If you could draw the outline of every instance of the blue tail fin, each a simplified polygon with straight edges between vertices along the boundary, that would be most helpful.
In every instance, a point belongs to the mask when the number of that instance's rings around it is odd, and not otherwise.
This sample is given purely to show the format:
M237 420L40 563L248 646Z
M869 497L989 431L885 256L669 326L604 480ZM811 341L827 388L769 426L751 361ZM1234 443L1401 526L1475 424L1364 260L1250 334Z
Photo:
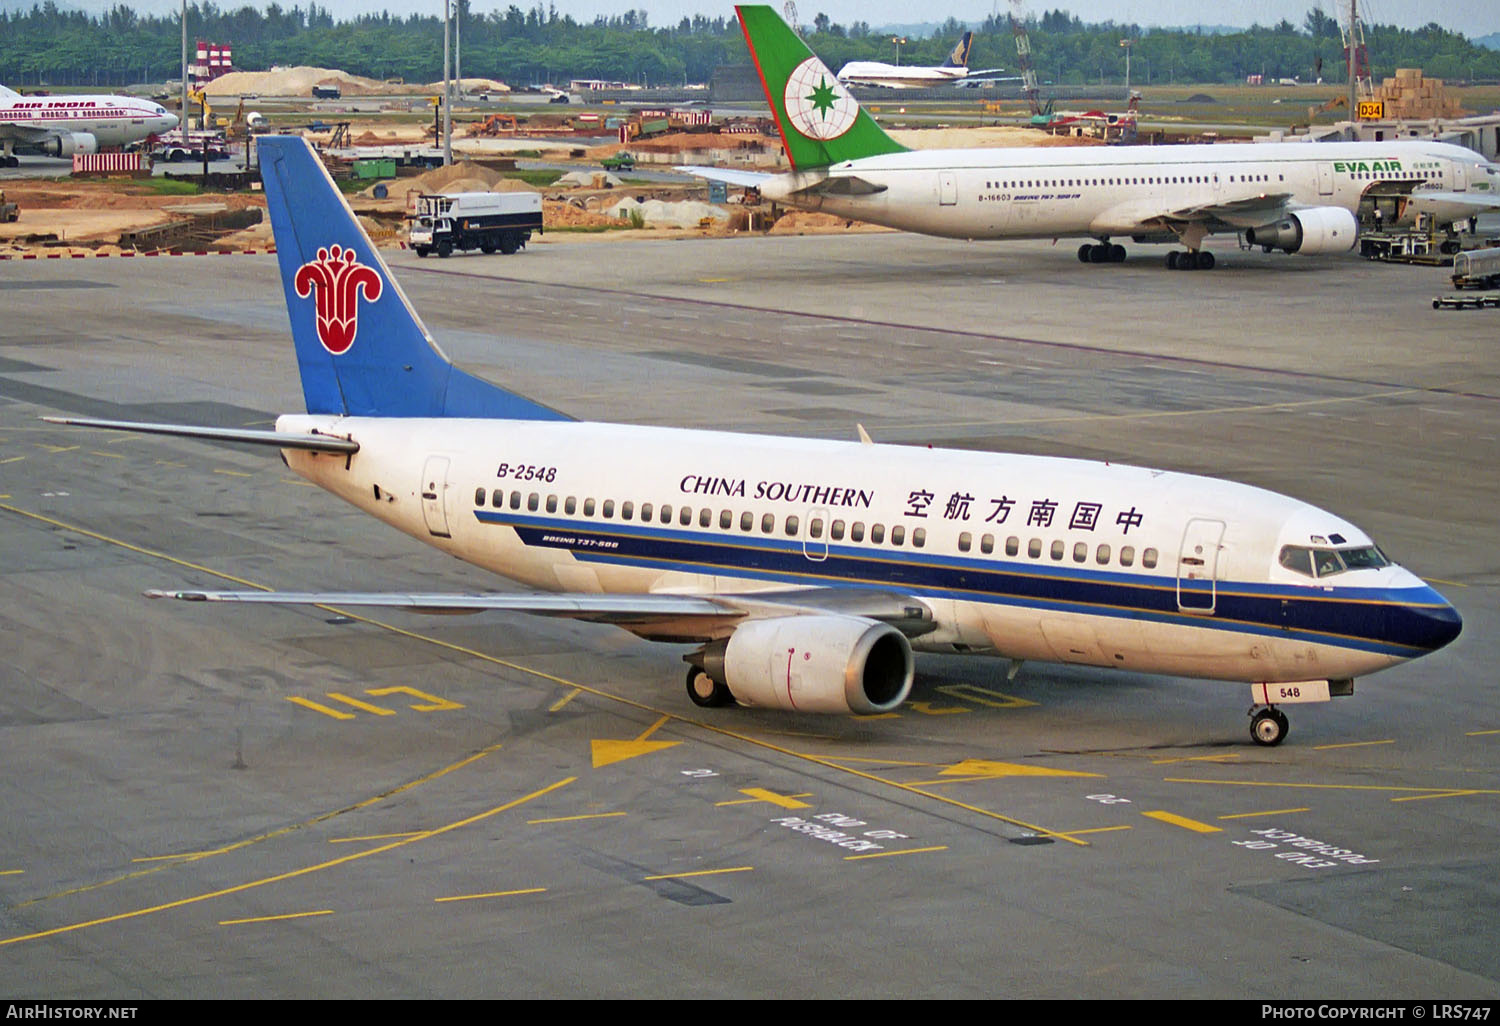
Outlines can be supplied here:
M972 31L965 31L957 44L944 63L943 67L967 67L969 63L972 40Z
M259 139L259 158L308 413L386 417L464 417L551 420L568 419L564 415L456 369L436 345L309 144L298 136L264 136Z

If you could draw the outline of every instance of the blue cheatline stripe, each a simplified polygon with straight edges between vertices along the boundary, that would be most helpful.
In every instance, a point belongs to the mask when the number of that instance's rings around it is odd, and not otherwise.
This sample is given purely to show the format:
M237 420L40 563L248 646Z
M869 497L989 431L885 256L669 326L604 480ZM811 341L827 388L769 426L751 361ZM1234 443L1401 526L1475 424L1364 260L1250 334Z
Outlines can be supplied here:
M525 545L561 549L584 561L695 573L720 574L788 584L905 590L915 595L1146 621L1271 637L1282 637L1407 658L1430 651L1434 646L1423 642L1433 627L1421 611L1447 609L1430 589L1382 590L1336 588L1310 595L1286 586L1220 581L1212 616L1179 610L1176 578L905 552L831 545L825 560L810 560L803 552L801 541L744 535L726 536L695 530L664 531L650 526L573 521L479 508L474 511L479 522L513 527ZM1211 594L1206 582L1184 585L1183 596L1207 606Z

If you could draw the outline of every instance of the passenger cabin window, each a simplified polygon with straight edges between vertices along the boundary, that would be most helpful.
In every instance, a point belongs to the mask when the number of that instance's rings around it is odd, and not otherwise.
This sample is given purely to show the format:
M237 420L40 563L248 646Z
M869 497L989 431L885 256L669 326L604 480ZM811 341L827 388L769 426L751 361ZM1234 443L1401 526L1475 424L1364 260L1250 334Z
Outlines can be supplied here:
M648 502L641 505L640 510L640 518L642 522L651 522L654 505Z
M748 511L744 511L740 518L740 530L747 532L752 530L754 522L754 514Z
M594 516L596 506L594 498L586 498L584 502L583 512L585 516L590 517Z
M1154 548L1146 548L1142 554L1142 566L1149 569L1157 567L1158 559L1158 551Z
M892 526L891 533L891 543L896 546L903 545L905 538L905 527L901 525Z
M982 554L992 554L994 550L994 536L988 533L981 536L981 542L980 546Z
M546 499L545 508L548 513L556 513L558 506L558 496L554 494L549 494Z
M830 525L830 538L835 541L843 540L845 533L845 522L841 520L833 520Z
M913 530L912 539L913 546L917 548L921 548L925 546L926 536L925 528L918 527Z
M568 496L565 501L564 508L564 514L570 516L575 514L577 509L577 502L576 497Z
M1122 566L1128 567L1134 564L1135 551L1133 546L1122 546L1119 553L1120 562Z
M861 522L856 522L852 524L850 532L850 539L854 542L863 542L865 534L865 525Z
M707 508L700 509L698 522L700 527L707 528L711 526L712 522L712 510Z
M796 515L790 515L786 517L784 529L787 537L795 537L798 532L800 521Z
M877 523L872 525L870 531L870 539L872 544L883 544L885 533L885 529L883 525Z
M604 500L602 508L603 517L607 519L613 519L615 510L615 504L614 500Z
M475 505L479 506L483 506L485 502L486 491L482 486L476 490L475 497Z
M775 519L773 514L767 513L762 516L761 525L761 529L762 533L767 534L773 533L775 525Z
M962 552L970 552L972 544L972 534L969 532L962 532L959 537L958 542L958 549Z
M540 503L540 497L539 493L532 493L528 496L527 503L527 510L534 512L538 510Z
M733 512L727 509L720 510L719 523L719 527L725 531L733 527Z
M624 501L621 505L621 517L624 521L633 519L634 509L634 505L633 501Z

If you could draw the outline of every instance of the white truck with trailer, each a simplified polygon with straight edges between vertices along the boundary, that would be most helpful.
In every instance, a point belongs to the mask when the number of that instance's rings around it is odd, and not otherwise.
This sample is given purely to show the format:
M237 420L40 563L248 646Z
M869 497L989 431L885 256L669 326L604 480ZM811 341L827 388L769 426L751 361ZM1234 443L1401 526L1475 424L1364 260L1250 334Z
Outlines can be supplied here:
M455 250L479 249L485 253L501 252L510 255L526 245L534 231L540 234L543 230L542 199L540 194L529 192L494 193L489 191L451 194L424 194L417 197L408 242L420 258L434 252L445 258Z

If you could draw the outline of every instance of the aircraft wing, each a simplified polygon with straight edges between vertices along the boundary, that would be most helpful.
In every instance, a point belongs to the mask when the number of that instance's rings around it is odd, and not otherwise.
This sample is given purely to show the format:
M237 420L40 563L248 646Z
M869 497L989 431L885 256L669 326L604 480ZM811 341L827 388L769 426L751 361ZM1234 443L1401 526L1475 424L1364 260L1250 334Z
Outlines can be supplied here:
M674 637L697 640L723 636L742 620L778 616L833 613L887 622L912 637L934 630L933 614L925 604L903 593L851 588L810 588L731 595L552 593L431 593L148 590L145 597L187 601L386 608L433 614L468 614L488 611L515 612L612 624L657 635L669 623Z
M1090 223L1090 231L1102 234L1140 234L1160 230L1172 224L1197 223L1223 223L1239 228L1249 228L1271 223L1288 212L1291 193L1267 193L1240 198L1186 206L1170 207L1150 199L1128 201L1101 213Z
M9 138L19 143L34 145L45 142L57 136L58 132L53 129L19 125L11 123L0 123L0 138Z
M675 170L691 174L708 180L724 182L731 185L749 187L758 187L767 180L776 176L770 173L702 166L676 166Z

